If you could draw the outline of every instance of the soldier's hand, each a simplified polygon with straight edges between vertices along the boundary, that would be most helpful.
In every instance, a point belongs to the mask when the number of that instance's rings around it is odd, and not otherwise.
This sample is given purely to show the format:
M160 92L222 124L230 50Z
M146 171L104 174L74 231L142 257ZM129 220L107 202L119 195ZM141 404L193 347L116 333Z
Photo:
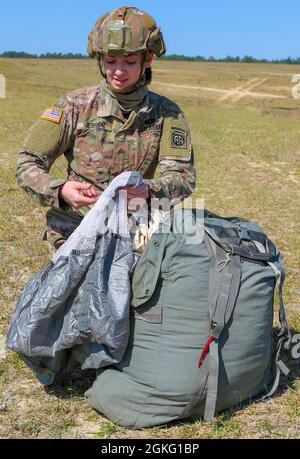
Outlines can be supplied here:
M91 184L72 181L68 181L60 187L59 192L59 197L60 197L74 208L77 209L85 206L94 204L98 199L101 193L98 189Z

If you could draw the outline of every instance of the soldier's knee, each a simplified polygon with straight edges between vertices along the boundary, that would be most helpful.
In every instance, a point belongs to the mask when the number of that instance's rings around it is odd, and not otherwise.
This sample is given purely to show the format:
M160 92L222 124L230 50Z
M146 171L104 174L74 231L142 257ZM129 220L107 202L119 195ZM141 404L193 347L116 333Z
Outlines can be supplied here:
M82 218L71 217L63 213L53 209L51 209L46 213L47 226L44 235L43 240L47 241L49 246L50 254L53 255L65 242L70 236L80 223Z

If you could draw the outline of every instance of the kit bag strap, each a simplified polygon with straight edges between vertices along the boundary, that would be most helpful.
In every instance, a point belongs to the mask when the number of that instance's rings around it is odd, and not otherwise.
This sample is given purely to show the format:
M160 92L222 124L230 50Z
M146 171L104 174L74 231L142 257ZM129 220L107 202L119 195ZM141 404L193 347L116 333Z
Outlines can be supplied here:
M273 355L275 371L272 387L266 394L256 399L256 402L264 400L274 395L279 385L281 373L287 376L291 372L281 359L283 349L289 351L291 347L292 336L287 323L285 308L283 298L283 288L285 277L285 273L283 265L283 260L278 253L278 260L273 261L268 263L273 270L276 276L276 280L278 287L279 309L279 315L280 329L277 335L277 343ZM263 246L255 241L257 248L262 252L265 250Z
M220 336L233 313L239 291L241 280L241 264L239 256L226 253L221 247L216 245L210 240L210 251L213 256L211 260L209 285L210 287L210 314L211 320L209 338L209 357L208 372L207 393L204 416L205 419L210 420L214 418L218 392L219 370L219 340ZM199 364L202 363L200 358ZM205 357L204 355L202 361Z

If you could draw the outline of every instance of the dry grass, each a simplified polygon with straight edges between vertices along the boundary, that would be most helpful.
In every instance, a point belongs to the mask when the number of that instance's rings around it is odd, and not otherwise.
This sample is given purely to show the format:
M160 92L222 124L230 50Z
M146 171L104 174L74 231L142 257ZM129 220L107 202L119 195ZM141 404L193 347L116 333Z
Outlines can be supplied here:
M47 391L38 383L30 371L14 353L4 350L3 341L15 302L29 278L48 261L48 251L41 241L44 210L33 203L15 184L14 172L17 153L32 122L39 116L43 109L69 90L98 83L98 75L94 63L87 61L27 60L1 59L0 72L7 78L7 98L0 101L0 175L1 179L0 200L0 246L1 254L0 277L1 294L0 329L0 437L5 438L272 438L300 438L300 384L297 378L271 400L220 415L211 423L198 420L138 431L121 428L98 416L85 402L83 393L88 383L84 380L70 381L63 387L52 388ZM298 66L245 64L155 62L153 89L177 101L183 108L190 124L196 154L198 181L195 197L205 197L205 207L223 216L238 215L259 222L285 255L287 276L285 291L288 318L294 332L300 332L300 287L299 274L300 252L299 230L300 224L300 151L299 133L300 103L291 97L291 74L300 73ZM200 87L229 90L239 87L246 89L249 80L253 81L253 92L283 96L283 99L243 96L198 89ZM289 361L294 376L299 376L299 361ZM54 168L54 173L60 174L62 158ZM185 89L177 86L191 86L196 89ZM166 86L171 81L173 86Z

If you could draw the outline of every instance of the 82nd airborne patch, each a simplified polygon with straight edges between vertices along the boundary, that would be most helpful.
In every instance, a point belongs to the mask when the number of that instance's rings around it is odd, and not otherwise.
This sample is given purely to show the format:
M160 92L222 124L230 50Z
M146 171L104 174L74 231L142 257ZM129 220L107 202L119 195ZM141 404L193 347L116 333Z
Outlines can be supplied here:
M178 128L173 127L171 130L171 148L179 148L186 149L187 147L187 133L185 130Z

